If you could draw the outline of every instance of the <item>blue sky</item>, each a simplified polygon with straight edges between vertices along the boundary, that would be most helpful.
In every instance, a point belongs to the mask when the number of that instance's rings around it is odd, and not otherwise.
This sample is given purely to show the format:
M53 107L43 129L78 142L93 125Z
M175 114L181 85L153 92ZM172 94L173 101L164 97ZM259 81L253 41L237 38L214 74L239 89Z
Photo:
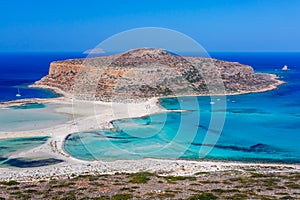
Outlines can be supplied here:
M93 0L86 1L40 0L1 0L0 5L0 52L30 52L34 51L47 52L80 52L93 47L112 35L129 29L143 27L162 27L172 29L184 33L197 41L208 51L286 51L300 51L300 0L197 0L193 1L145 0L113 0L109 1Z

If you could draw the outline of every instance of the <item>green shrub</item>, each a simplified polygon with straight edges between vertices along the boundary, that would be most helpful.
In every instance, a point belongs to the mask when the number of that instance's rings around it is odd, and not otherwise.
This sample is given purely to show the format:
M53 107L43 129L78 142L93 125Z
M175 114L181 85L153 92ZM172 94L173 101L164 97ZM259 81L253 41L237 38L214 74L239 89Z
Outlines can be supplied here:
M300 185L296 183L292 182L289 182L285 183L285 186L291 189L300 189Z
M75 192L71 192L66 196L61 199L62 200L76 200L77 199L74 193Z
M217 197L211 193L204 193L200 194L196 194L191 196L186 200L213 200L217 199Z
M156 198L160 199L173 198L175 197L175 194L167 192L165 193L158 194L157 193Z
M154 175L152 173L144 172L138 172L140 173L130 174L129 177L132 178L128 181L131 183L136 183L140 184L143 183L147 183L150 179L149 177Z
M288 196L284 196L279 199L283 200L287 200L296 199L291 196L287 195Z
M206 175L210 174L210 172L197 172L193 175Z
M263 174L262 174L251 172L251 177L256 178L260 178L269 177L267 175Z
M133 195L129 194L116 194L112 196L111 199L112 200L127 200L133 198Z
M247 195L246 194L238 193L240 194L235 194L229 198L231 198L237 200L244 200L245 198L245 200L249 199Z
M11 186L14 185L19 185L20 183L16 181L12 180L8 181L6 181L0 182L1 185Z

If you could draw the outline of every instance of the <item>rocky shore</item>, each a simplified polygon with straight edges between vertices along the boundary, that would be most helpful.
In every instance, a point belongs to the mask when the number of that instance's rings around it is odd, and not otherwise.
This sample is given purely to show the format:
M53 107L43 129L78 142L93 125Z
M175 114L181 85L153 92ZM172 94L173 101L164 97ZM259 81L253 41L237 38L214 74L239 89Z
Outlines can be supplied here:
M229 171L234 170L247 171L247 169L254 169L258 172L272 172L274 173L280 171L299 172L300 168L300 165L286 164L248 163L236 162L208 161L177 160L154 159L147 158L149 159L131 160L118 160L109 162L101 161L83 161L74 159L73 162L61 163L54 166L48 166L36 168L12 170L3 170L0 174L0 181L9 180L16 180L20 181L48 179L52 178L69 177L73 174L77 176L83 174L104 174L127 173L133 173L142 171L146 171L166 176L168 175L179 176L191 176L198 172L206 172Z

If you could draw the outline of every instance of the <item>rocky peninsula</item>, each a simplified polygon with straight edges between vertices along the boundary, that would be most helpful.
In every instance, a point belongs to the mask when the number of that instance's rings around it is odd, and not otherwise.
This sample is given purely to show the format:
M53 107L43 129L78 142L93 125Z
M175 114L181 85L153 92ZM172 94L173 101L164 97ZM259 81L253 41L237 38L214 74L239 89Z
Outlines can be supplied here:
M56 92L75 95L75 99L109 101L133 101L149 99L153 97L172 96L180 96L191 95L195 96L212 95L223 95L240 94L252 92L259 92L274 89L283 82L277 79L276 75L270 74L254 73L253 67L235 62L223 61L211 58L193 57L185 57L174 54L162 49L156 49L143 48L128 51L124 53L108 56L80 59L72 59L52 62L50 65L49 74L34 84L32 87L55 88Z

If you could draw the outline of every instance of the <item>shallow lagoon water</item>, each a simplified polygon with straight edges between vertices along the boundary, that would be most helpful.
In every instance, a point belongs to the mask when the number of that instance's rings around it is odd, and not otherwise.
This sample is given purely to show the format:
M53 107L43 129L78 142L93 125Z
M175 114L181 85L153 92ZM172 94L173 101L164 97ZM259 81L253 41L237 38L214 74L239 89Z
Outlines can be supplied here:
M45 143L49 138L50 137L30 137L26 138L18 138L4 139L0 139L0 166L5 160L6 162L7 158L13 154L31 149L41 145Z
M41 108L45 108L46 106L45 104L37 103L28 103L18 106L11 106L7 108L14 109L30 109Z
M0 142L0 168L3 167L8 167L10 168L15 167L19 168L34 167L44 166L58 163L63 162L62 160L54 158L49 157L31 158L11 158L9 157L18 153L32 149L46 143L46 141L50 138L48 137L28 137L27 138L23 138L1 139Z
M64 114L58 113L55 111L59 105L53 104L47 103L49 104L39 104L34 103L30 104L27 104L19 106L14 106L10 108L0 109L0 132L9 131L22 131L38 129L50 127L54 125L61 124L66 122L71 119L71 116Z
M0 164L0 167L19 168L37 167L38 167L51 165L56 164L63 162L63 160L54 158L15 158L11 159L7 159L3 164Z
M157 158L165 158L174 159L178 158L189 159L204 159L267 162L300 163L300 151L299 147L300 135L300 92L299 71L295 70L285 72L278 72L280 76L283 76L287 83L279 87L279 89L267 92L232 96L227 96L227 109L218 109L214 111L215 114L222 113L226 115L226 120L217 144L205 143L204 139L207 134L213 134L214 130L209 127L212 113L210 101L210 97L198 97L199 107L191 104L183 109L189 109L191 112L173 112L166 114L160 114L147 117L132 119L126 119L115 121L114 124L119 131L98 131L78 133L69 136L65 144L65 150L73 156L80 159L89 160L137 159L146 157ZM169 98L161 99L161 105L169 109L182 109L181 103L191 101L191 97L182 97L180 98ZM183 118L192 123L185 124L185 133L179 133L179 128ZM213 147L211 151L203 157L199 153L201 148ZM200 120L197 124L192 120L200 116ZM193 132L196 126L197 131Z

